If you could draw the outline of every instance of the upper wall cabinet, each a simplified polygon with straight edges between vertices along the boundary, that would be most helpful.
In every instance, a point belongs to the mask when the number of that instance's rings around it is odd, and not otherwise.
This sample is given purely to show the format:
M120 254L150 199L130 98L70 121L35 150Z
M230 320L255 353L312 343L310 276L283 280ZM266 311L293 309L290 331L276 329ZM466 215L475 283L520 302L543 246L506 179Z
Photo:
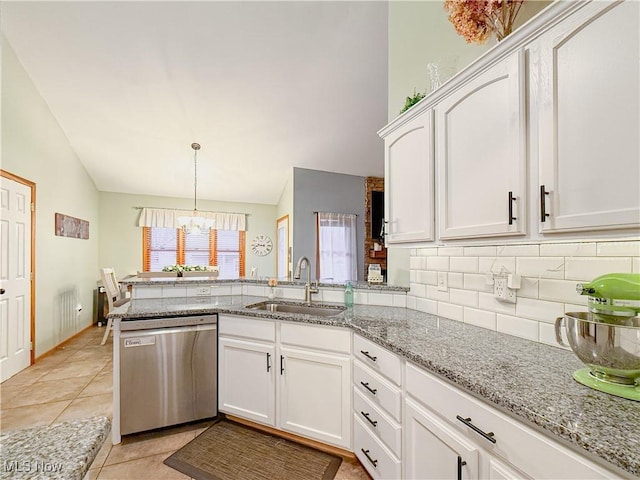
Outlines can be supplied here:
M437 193L438 191L440 238L447 239L526 234L526 126L524 54L519 50L464 84L436 105L436 154L438 173Z
M386 244L392 244L411 242L430 241L434 239L433 176L434 172L432 110L426 110L390 132L380 132L385 144L385 222Z
M540 204L537 212L541 233L636 227L640 225L640 120L639 33L640 3L636 1L613 3L596 2L589 4L539 38L533 58L537 58L539 77L538 107Z

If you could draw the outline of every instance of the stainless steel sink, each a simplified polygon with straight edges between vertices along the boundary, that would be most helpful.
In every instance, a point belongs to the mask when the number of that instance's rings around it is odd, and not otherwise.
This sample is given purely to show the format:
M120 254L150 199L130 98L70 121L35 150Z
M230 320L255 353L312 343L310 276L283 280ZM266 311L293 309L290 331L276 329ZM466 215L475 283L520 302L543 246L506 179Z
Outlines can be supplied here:
M297 304L285 303L278 303L266 301L250 305L248 305L247 308L259 310L263 310L273 312L294 313L312 315L316 316L329 317L337 315L344 311L345 307L338 306L318 305Z

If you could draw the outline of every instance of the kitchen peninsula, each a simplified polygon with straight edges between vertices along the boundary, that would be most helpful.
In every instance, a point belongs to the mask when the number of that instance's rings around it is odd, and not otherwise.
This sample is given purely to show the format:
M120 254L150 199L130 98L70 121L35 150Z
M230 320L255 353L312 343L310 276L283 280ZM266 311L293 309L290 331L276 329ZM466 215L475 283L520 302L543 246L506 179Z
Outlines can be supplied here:
M582 365L571 352L409 309L401 303L407 289L384 286L357 286L355 307L329 317L259 310L246 307L266 299L268 288L263 281L215 281L199 279L131 281L133 292L131 303L111 313L116 337L122 319L129 319L217 313L227 321L256 320L284 325L296 324L341 329L353 334L353 339L362 338L400 359L407 384L423 372L444 388L455 390L468 401L488 408L503 421L511 422L541 443L572 458L569 470L549 470L551 476L591 475L595 478L635 478L640 476L640 423L640 403L608 395L582 386L573 381L571 373ZM511 455L499 438L496 446L484 446L489 453L509 461L526 474L539 478L552 462L541 462L537 451L522 452L526 458ZM282 283L277 301L288 302L301 298L302 286ZM322 285L319 303L338 303L341 291ZM120 441L114 404L114 442ZM401 389L407 411L412 393ZM163 296L152 298L142 293L146 287ZM197 288L210 287L209 295L196 296ZM177 289L187 291L181 296L171 296ZM575 469L574 463L588 466L586 470ZM285 292L294 298L283 298ZM384 300L388 306L379 305Z

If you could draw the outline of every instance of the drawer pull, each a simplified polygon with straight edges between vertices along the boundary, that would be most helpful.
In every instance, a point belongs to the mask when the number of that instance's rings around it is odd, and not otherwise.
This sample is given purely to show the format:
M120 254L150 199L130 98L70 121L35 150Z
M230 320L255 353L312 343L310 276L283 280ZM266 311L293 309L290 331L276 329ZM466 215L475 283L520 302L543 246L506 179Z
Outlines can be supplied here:
M496 440L494 437L495 434L492 432L485 432L476 426L471 423L471 418L464 418L459 415L456 415L456 418L470 428L481 435L486 439L491 442L495 444Z
M373 420L369 417L370 414L363 411L360 411L361 415L374 427L376 427L378 422Z
M373 388L369 387L369 383L367 381L366 383L361 381L361 385L371 393L374 395L376 395L377 391L377 389L371 389Z
M269 372L271 368L271 355L270 353L266 353L267 359L266 357L267 363L266 368L267 366L267 372Z
M458 456L457 459L457 480L462 480L462 467L466 465L468 463L465 461L463 461L461 456Z
M512 191L508 191L508 225L512 225L514 220L518 220L516 219L518 218L513 216L513 203L518 199L514 196Z
M361 350L360 352L365 356L371 360L371 361L376 362L378 357L370 355L368 351Z
M377 467L378 460L376 459L372 459L369 455L369 451L368 449L366 450L362 448L361 449L362 453L364 454L371 464L375 467Z
M284 371L284 356L282 355L280 355L280 374L283 375Z

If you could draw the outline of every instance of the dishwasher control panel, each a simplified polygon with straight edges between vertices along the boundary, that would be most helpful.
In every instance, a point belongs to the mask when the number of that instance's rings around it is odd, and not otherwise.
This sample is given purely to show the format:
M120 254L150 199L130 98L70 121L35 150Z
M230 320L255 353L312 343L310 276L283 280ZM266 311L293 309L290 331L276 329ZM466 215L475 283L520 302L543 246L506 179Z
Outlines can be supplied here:
M206 315L183 316L171 317L160 317L136 319L123 319L120 323L120 331L131 331L164 328L169 328L217 324L217 315Z

